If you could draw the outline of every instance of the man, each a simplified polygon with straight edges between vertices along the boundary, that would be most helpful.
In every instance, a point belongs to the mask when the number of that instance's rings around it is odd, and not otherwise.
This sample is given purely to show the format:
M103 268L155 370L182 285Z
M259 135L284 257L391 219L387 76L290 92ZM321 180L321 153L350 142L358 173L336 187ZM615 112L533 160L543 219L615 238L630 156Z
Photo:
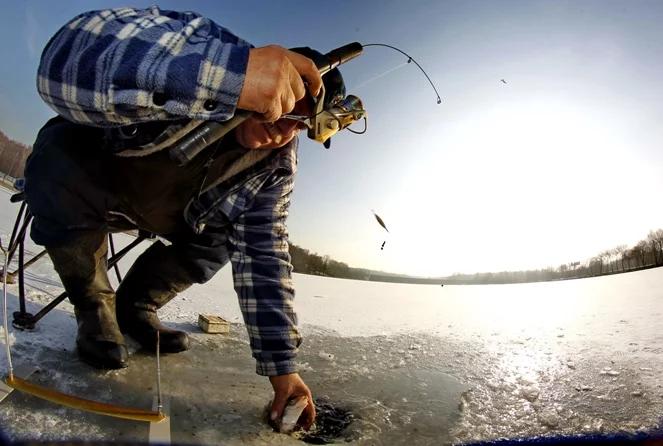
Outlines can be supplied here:
M268 376L275 392L271 419L279 419L288 400L304 395L310 400L301 424L308 428L316 418L311 392L298 374L294 361L301 338L296 327L287 230L285 224L296 167L297 121L279 118L286 113L308 113L309 97L318 95L323 81L312 59L277 46L255 48L212 21L191 12L172 12L153 7L144 10L125 8L83 13L64 26L48 43L42 55L37 83L40 95L59 115L41 128L26 167L26 199L34 218L31 237L46 248L74 306L78 326L77 349L82 360L101 368L126 368L128 358L124 335L128 335L148 350L155 351L158 331L162 353L175 353L189 348L188 334L162 326L155 311L192 284L208 281L229 260L232 264L234 281L259 374ZM151 141L192 120L228 121L239 108L255 114L218 143L209 146L188 164L179 168L169 159L168 150L149 151ZM137 227L157 234L171 243L155 242L136 260L115 293L110 285L106 269L107 233ZM336 90L325 95L325 102L345 91L337 70L325 76L335 78ZM311 58L320 54L308 49Z

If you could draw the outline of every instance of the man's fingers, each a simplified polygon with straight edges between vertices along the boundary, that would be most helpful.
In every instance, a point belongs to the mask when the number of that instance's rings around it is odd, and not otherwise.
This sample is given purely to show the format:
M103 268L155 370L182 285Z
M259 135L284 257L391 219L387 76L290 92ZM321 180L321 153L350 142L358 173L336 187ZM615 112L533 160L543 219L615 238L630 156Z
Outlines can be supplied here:
M290 84L292 92L294 96L294 101L295 103L304 97L306 93L306 89L303 81L298 72L294 68L290 72ZM292 108L287 112L286 113L292 110ZM293 104L294 109L294 102Z
M309 91L312 95L317 96L322 86L322 78L318 69L312 60L302 55L288 50L288 57L301 77L307 81Z
M306 430L310 429L315 421L316 416L316 412L314 404L310 395L308 397L308 404L301 416L300 419L301 426Z
M238 108L258 113L266 121L273 122L279 119L282 114L291 112L295 106L295 103L305 97L307 88L303 82L308 82L308 89L314 96L318 95L322 85L322 81L319 71L312 60L304 56L277 46L271 45L266 47L250 49L244 82L237 104Z
M282 416L286 405L288 401L288 396L286 393L282 393L276 392L272 405L270 413L270 419L273 421L279 420Z
M298 99L296 99L296 93L290 88L286 88L281 91L280 96L273 101L268 108L262 115L265 121L274 122L280 119L283 114L289 113L293 110ZM303 95L305 91L304 88L303 83L295 72L292 76L298 78L300 93ZM297 86L297 82L293 81L290 83Z
M262 115L263 120L269 122L275 122L280 118L283 113L282 106L282 98L275 98L271 103L267 109Z
M295 94L292 90L287 90L283 92L281 100L281 115L289 113L294 109L296 102ZM303 85L302 88L303 90Z

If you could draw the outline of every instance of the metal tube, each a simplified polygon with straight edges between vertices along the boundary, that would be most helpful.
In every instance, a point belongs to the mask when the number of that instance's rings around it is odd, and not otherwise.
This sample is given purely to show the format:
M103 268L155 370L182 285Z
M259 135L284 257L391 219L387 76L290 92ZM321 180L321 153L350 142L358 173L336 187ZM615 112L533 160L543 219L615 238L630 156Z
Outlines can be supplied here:
M112 267L118 262L132 249L146 239L146 236L139 235L136 239L113 256L108 260L108 268Z
M7 293L7 279L8 257L8 252L3 249L5 259L3 271L3 323L5 340L6 348L6 353L8 364L8 375L11 380L13 377L13 366L11 357L10 344L8 325Z
M58 297L54 299L33 316L31 320L34 324L38 321L50 311L62 302L68 295L66 291L61 293Z
M109 245L111 254L111 258L114 258L116 254L115 255L115 250L113 241L112 234L109 233L108 237L109 241ZM117 260L112 266L116 274L117 279L119 284L122 280L121 275L120 276L119 268L117 264Z
M156 354L157 370L157 412L161 414L163 409L161 389L161 381L160 358L160 332L161 331L157 330Z
M19 294L19 298L20 312L25 315L26 311L25 297L24 274L24 237L22 237L19 242L18 249L19 249L18 258L19 284L18 282Z
M45 255L47 252L46 250L42 250L41 252L37 254L23 265L23 269L27 268L33 264ZM17 269L9 274L10 276L15 275L19 272L19 271L18 267Z
M10 263L14 253L16 247L15 246L16 238L18 233L17 232L21 222L28 217L28 212L26 208L27 204L23 202L19 210L16 221L13 228L8 247L8 251L9 257L8 263Z

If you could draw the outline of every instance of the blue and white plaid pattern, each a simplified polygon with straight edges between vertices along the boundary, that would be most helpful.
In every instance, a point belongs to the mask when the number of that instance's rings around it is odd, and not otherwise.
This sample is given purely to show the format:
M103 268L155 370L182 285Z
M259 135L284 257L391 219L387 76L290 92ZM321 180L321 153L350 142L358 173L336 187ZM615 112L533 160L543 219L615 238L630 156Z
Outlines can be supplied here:
M162 10L154 6L147 9L121 8L87 12L76 17L57 32L43 52L38 72L37 88L43 100L60 115L74 122L103 127L157 120L170 120L182 118L223 121L232 118L243 85L250 45L213 21L192 12L177 12Z
M226 218L231 218L232 224L228 236L228 245L233 271L234 285L249 336L258 374L270 376L296 372L295 356L302 339L296 327L297 319L293 306L294 292L286 223L294 179L295 145L290 148L282 150L270 165L283 166L290 162L290 174L280 168L266 170L274 172L265 178L258 175L245 182L239 190L229 196L219 208Z
M39 69L38 88L41 97L61 116L81 124L107 127L148 121L180 119L227 120L233 116L244 79L250 45L215 23L192 12L181 13L152 8L140 10L124 8L84 13L73 19L52 38L43 53ZM253 167L205 192L185 210L185 219L198 232L209 224L209 234L219 239L213 258L231 260L235 286L259 374L271 376L296 372L295 357L301 340L293 307L294 291L291 278L292 268L288 251L288 235L285 223L297 164L296 140Z
M250 340L258 374L270 376L296 372L295 356L302 339L296 327L297 320L293 305L294 294L286 222L296 170L296 140L265 160L242 174L240 179L230 179L236 187L228 187L224 184L210 190L188 207L185 216L189 224L199 228L206 226L204 236L216 239L213 245L226 247L223 252L219 251L204 255L220 266L229 259L232 265L234 285Z

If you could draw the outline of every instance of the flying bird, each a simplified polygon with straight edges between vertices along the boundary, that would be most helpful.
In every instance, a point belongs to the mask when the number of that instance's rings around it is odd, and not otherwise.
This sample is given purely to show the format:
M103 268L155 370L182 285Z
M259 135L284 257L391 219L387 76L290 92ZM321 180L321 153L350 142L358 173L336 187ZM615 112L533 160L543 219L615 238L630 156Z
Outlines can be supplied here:
M501 79L501 82L505 84L507 84L507 82L503 79Z

